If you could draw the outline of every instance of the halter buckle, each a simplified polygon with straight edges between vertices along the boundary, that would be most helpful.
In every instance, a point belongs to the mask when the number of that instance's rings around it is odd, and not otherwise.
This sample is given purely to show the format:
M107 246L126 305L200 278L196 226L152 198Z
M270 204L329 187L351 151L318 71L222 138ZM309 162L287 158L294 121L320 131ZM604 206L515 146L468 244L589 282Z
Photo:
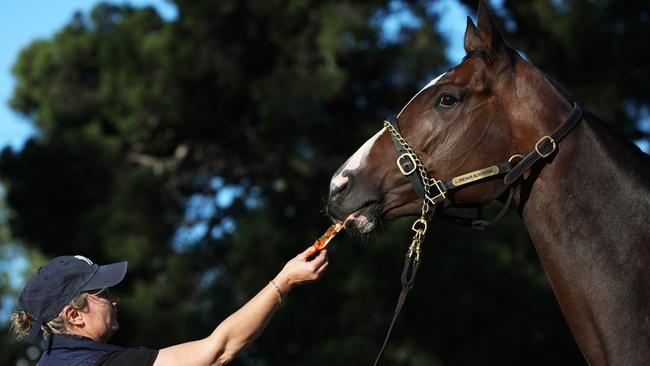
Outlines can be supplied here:
M397 158L396 162L398 167L402 173L403 175L407 176L413 173L417 168L417 164L413 154L409 153L404 153ZM405 170L405 169L401 162L404 157L408 158L408 159L412 165L412 169Z
M542 137L535 145L535 151L541 156L539 157L545 158L552 154L556 149L557 146L555 140L551 137L547 135L547 136ZM540 149L544 143L548 142L549 140L551 145L550 150L546 151L541 151Z

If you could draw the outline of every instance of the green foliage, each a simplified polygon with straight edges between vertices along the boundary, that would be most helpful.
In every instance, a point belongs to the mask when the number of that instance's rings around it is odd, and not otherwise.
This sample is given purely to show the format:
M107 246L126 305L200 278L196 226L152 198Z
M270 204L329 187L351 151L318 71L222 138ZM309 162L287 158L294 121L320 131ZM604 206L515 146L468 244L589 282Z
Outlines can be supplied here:
M202 337L267 283L282 265L322 233L328 223L322 212L331 173L366 139L380 128L380 119L398 110L429 77L448 67L443 51L446 44L435 29L436 16L424 1L397 2L401 9L407 9L420 22L402 29L394 41L381 36L381 23L395 11L394 1L201 1L177 0L179 18L166 23L154 11L100 3L90 14L78 14L51 39L33 42L24 49L14 67L17 84L10 104L29 117L41 132L20 151L3 150L0 160L0 173L6 192L8 226L1 227L5 248L8 232L31 252L45 255L84 254L98 262L129 260L129 275L119 287L121 329L112 340L117 344L161 347ZM385 356L385 364L416 365L516 364L583 364L582 357L560 313L521 221L511 215L488 235L437 223L430 231L416 285L399 320ZM336 237L331 253L331 265L321 282L294 290L260 339L235 365L354 365L371 363L380 345L398 294L403 251L409 240L409 220L399 220L366 238ZM590 30L604 36L617 21L633 30L617 37L626 56L644 36L648 6L639 8L646 18L621 10L615 15L607 2L504 2L518 30L510 35L516 45L541 67L567 84L584 103L607 116L622 116L628 132L635 129L624 103L648 106L646 57L624 57L610 46L600 51L589 38ZM16 359L25 350L4 352L5 337L0 362Z

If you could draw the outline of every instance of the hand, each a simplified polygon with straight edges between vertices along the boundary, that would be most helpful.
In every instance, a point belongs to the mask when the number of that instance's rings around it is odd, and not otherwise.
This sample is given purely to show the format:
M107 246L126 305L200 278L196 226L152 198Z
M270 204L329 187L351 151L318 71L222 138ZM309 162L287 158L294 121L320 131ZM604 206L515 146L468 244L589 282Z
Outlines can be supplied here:
M327 250L319 251L311 246L288 262L274 280L280 290L285 296L294 286L312 282L319 279L328 266ZM318 253L312 260L309 259Z

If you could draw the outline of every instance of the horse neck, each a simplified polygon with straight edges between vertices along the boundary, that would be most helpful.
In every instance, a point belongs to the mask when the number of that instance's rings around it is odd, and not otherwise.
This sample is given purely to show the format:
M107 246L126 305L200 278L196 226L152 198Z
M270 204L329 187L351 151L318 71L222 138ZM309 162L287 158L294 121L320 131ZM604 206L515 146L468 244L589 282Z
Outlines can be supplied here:
M650 159L627 142L614 135L589 115L584 118L558 145L558 152L548 163L540 162L522 184L520 210L558 301L573 333L587 359L592 365L609 364L650 364L650 241L646 220L650 211Z

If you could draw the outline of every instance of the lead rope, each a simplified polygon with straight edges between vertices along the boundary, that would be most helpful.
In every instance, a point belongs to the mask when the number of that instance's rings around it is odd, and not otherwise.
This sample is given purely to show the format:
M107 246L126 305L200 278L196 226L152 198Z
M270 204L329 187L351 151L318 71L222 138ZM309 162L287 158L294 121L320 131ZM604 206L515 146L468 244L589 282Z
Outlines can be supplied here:
M402 287L391 323L389 327L382 346L373 365L377 365L389 340L393 327L400 312L405 302L408 292L412 289L417 271L420 261L421 244L425 237L428 226L427 224L429 217L430 204L435 205L437 199L442 198L444 201L445 197L439 181L429 177L423 165L411 147L393 126L387 120L383 124L399 142L407 152L403 155L409 155L410 160L414 161L423 183L425 194L421 210L421 216L412 224L412 229L415 233L406 255L401 277ZM436 187L439 193L433 199L430 195L430 187ZM400 155L398 162L402 157Z
M426 223L424 227L425 228L417 230L410 247L405 257L404 265L401 276L402 287L394 313L392 320L389 327L382 346L373 365L374 366L378 365L379 360L387 344L397 318L405 302L407 294L413 286L419 263L420 245L424 237L426 230Z

